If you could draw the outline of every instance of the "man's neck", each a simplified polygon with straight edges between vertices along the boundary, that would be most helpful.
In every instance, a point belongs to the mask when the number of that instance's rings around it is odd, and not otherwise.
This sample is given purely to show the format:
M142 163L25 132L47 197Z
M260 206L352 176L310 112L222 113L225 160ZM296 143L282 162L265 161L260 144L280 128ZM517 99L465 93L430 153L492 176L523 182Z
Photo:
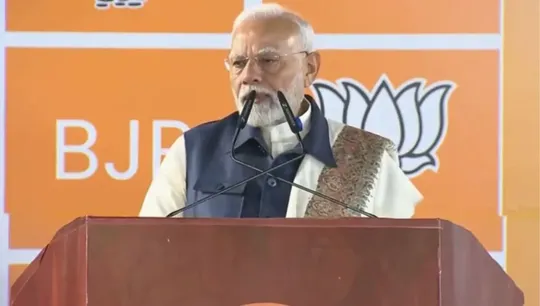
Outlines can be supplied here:
M302 116L309 108L309 102L305 99L303 98L299 109L297 114L295 115L298 117Z

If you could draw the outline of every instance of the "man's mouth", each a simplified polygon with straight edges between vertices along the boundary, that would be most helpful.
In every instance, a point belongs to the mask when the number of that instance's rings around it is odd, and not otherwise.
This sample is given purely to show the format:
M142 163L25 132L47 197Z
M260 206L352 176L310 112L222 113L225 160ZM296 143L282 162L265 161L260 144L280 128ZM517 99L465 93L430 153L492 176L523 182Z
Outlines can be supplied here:
M271 94L261 92L257 92L255 96L254 104L262 103L265 103L273 100ZM247 93L242 99L243 100L242 102L244 105L247 101L247 95L248 97Z
M257 93L255 97L255 101L254 101L257 105L257 103L261 103L267 101L271 98L271 95L263 93Z

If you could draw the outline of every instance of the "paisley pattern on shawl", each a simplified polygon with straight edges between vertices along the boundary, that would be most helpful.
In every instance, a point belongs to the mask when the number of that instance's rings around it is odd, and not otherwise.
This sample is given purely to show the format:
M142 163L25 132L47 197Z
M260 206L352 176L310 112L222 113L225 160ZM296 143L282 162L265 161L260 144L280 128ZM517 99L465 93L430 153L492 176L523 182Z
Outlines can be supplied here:
M318 179L317 191L356 208L367 209L368 204L372 199L381 166L381 162L385 151L394 159L397 159L397 153L394 145L390 140L375 134L349 126L345 126L338 136L332 148L333 153L337 163L337 167L324 167ZM355 217L359 217L358 213L335 204L319 197L313 196L307 206L305 217L320 218Z

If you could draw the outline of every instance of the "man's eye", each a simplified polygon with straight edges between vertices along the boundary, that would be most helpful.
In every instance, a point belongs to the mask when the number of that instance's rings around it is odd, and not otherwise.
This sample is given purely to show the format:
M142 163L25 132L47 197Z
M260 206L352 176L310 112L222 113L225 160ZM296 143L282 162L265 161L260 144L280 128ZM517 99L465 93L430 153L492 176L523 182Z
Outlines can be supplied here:
M232 65L235 67L244 67L246 62L245 60L235 60Z
M262 57L261 62L266 63L273 63L277 62L277 59L275 58L263 58Z

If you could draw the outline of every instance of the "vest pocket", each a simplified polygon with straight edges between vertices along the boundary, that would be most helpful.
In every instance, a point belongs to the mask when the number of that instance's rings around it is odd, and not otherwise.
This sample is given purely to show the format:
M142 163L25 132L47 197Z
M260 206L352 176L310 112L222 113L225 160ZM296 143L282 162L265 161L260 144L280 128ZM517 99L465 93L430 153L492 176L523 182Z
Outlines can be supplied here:
M245 190L246 184L243 184L237 187L230 190L223 192L226 189L233 185L234 184L219 183L203 184L200 179L195 185L193 189L204 194L214 194L222 191L224 196L225 195L243 195Z
M207 184L197 186L198 184L194 186L197 196L197 201L214 194L221 192L223 193L199 205L193 209L193 217L207 217L218 218L222 217L227 218L236 218L240 217L244 199L245 184L236 188L223 192L229 185L218 183L213 185Z

